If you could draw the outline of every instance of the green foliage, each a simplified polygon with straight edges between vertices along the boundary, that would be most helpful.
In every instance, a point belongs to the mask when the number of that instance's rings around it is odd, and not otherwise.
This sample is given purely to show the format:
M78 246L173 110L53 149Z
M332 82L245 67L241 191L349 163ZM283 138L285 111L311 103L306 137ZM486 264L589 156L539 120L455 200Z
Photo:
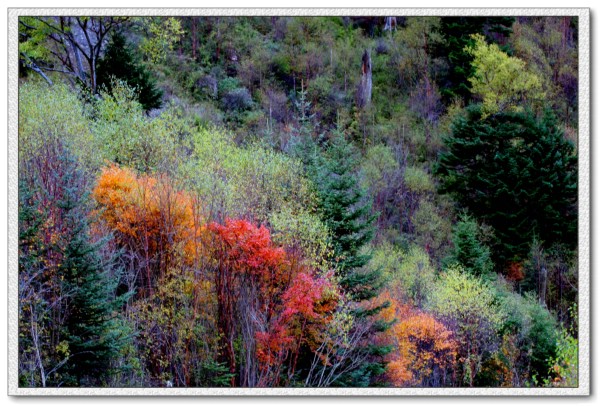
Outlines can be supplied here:
M142 105L137 100L136 91L122 81L116 81L111 86L111 91L100 91L101 99L94 104L94 112L95 118L91 126L94 135L102 147L98 152L107 160L131 167L143 172L157 170L163 168L176 159L175 153L177 132L173 130L180 124L174 115L173 111L153 119L146 116Z
M155 64L162 62L167 58L169 52L173 50L175 45L184 33L181 27L180 21L174 17L169 17L165 18L148 18L144 19L140 18L143 30L147 31L148 35L145 37L140 45L140 49L144 54L147 60Z
M495 44L488 45L482 35L473 35L474 45L466 50L473 58L473 75L469 78L472 92L482 98L482 120L491 114L510 111L522 111L526 103L533 104L541 102L545 97L542 87L540 78L527 70L525 62L515 57L510 57Z
M440 77L441 91L443 97L447 102L459 97L465 104L470 101L471 95L467 80L473 75L472 57L466 50L473 45L473 34L485 34L489 43L507 37L511 33L514 17L442 17L439 30L445 41L435 48L434 53L447 60L449 67L448 72Z
M223 80L219 81L218 86L218 92L220 96L222 96L230 92L231 91L240 87L240 83L238 79L234 77L225 77Z
M456 320L461 331L465 336L476 337L478 327L483 327L495 333L500 328L505 316L496 303L493 289L479 278L466 273L461 266L450 266L440 276L430 297L429 306L434 312L442 317Z
M318 215L302 209L298 212L293 213L289 206L284 206L280 212L272 212L269 217L269 221L273 234L273 241L276 243L286 247L293 252L301 252L304 260L311 268L323 270L328 270L329 262L332 256L331 239L329 235L329 231Z
M540 18L533 17L521 20L515 23L511 43L515 56L526 62L528 70L536 74L541 79L543 92L547 95L546 102L552 106L553 110L558 117L569 125L577 127L578 92L577 77L578 54L577 49L578 42L576 33L577 27L576 18L565 16L560 17Z
M454 248L447 260L448 264L454 262L462 266L464 270L475 276L485 279L489 278L494 265L491 261L489 248L481 242L481 233L475 220L464 214L455 226L453 232L453 238Z
M425 89L425 84L431 84L430 78L437 73L434 69L439 61L435 61L431 51L441 44L443 39L439 33L440 17L407 17L405 26L392 33L391 56L390 66L397 70L396 82L400 84L402 90L416 94ZM428 104L427 92L413 99L413 106ZM436 108L417 108L422 117L426 117ZM389 87L389 82L383 84Z
M425 248L429 255L438 263L443 256L446 250L450 240L452 223L447 211L443 209L443 205L436 205L432 202L424 199L420 202L418 207L411 219L414 227L414 239L416 243Z
M466 207L479 220L493 227L496 239L493 247L495 256L500 262L515 258L523 259L526 255L535 234L548 246L559 241L571 247L576 244L576 197L577 185L576 158L573 154L573 147L549 115L538 121L528 113L502 113L482 119L481 108L469 108L468 118L460 117L455 121L451 135L445 139L446 150L441 154L437 171L441 183L440 192L451 194L461 206Z
M197 374L198 374L197 381L199 382L199 386L204 387L227 387L231 386L231 381L234 375L229 372L227 365L213 360L209 360L201 365Z
M115 291L118 280L104 270L98 254L101 244L90 244L85 230L74 228L71 235L65 237L70 239L64 251L64 260L62 268L66 290L72 292L70 299L71 312L63 326L67 332L67 342L70 358L64 369L76 379L76 385L89 386L103 377L110 368L112 359L118 355L122 346L130 339L120 331L115 329L115 324L110 320L123 301L123 297L118 300L111 300L111 295ZM63 202L66 211L73 209L78 202L74 201ZM77 217L73 222L86 222L85 218Z
M547 370L549 360L554 356L556 351L557 331L557 323L547 309L539 305L532 305L529 310L529 315L531 322L526 337L531 344L530 363L530 371L531 375L540 374L544 374Z
M332 234L335 257L342 287L358 299L366 299L371 297L374 293L372 289L359 285L353 270L362 267L368 263L370 256L361 252L361 248L371 240L373 233L373 223L375 218L370 212L371 205L363 200L363 192L354 173L356 164L355 152L351 143L345 140L343 134L337 134L333 138L318 169L316 183L320 200L320 209L322 217ZM373 272L368 278L375 282L377 273Z
M506 315L501 332L504 336L515 335L517 348L512 355L515 359L516 380L523 385L531 381L536 376L546 376L548 367L548 361L555 355L558 323L549 311L541 304L536 296L532 294L521 295L515 292L505 283L496 281L496 294L501 307Z
M556 356L550 359L550 372L556 375L553 385L560 387L577 387L579 374L579 350L578 339L572 335L564 328L560 330L556 346Z
M362 161L361 173L362 171L361 185L366 189L370 190L373 195L377 195L377 193L388 187L387 180L390 174L399 169L399 165L391 148L383 144L378 144L368 149L365 156Z
M374 249L373 256L369 265L373 269L380 269L388 287L394 294L397 299L404 303L412 303L417 306L422 306L426 301L434 285L436 274L435 270L431 263L429 256L421 248L414 246L405 252L389 244L383 244Z
M226 213L230 216L242 217L247 216L259 222L269 221L269 214L287 210L293 213L301 213L314 207L314 195L311 191L312 185L304 178L302 164L289 156L258 146L237 147L230 135L221 130L212 128L199 130L193 134L193 159L179 167L181 177L190 183L190 187L197 191L208 213L214 217Z
M364 192L360 187L356 173L357 166L355 150L351 142L346 140L344 134L335 133L322 157L317 160L315 169L308 172L314 174L319 202L319 209L323 220L329 229L332 240L334 268L342 290L353 301L360 302L376 297L382 285L380 270L366 267L372 256L364 250L372 238L376 216L371 214L371 203L363 197ZM339 385L368 385L383 372L381 352L389 352L389 348L380 345L366 346L362 345L370 356L359 368L353 368L337 380ZM357 309L358 319L364 322L366 316L378 313L382 307L371 309ZM374 325L369 330L369 337L378 332Z
M411 192L420 193L434 192L434 186L431 178L422 168L411 166L405 167L404 180L406 186Z
M432 312L455 328L459 345L459 353L463 362L462 378L464 383L473 386L477 375L480 370L482 360L486 355L498 348L499 342L498 332L502 326L506 316L502 308L498 305L493 288L479 278L471 275L459 266L450 266L440 276L430 296L428 307Z
M110 258L103 258L102 251L107 241L103 239L92 239L89 216L90 209L84 174L70 151L53 135L49 135L41 149L28 160L23 162L21 189L23 193L20 230L22 239L20 253L29 257L20 267L22 308L20 326L24 339L20 357L23 362L32 354L36 354L37 361L28 380L40 386L91 386L104 384L115 358L128 340L127 335L110 320L126 298L113 296L117 282Z
M21 160L26 160L36 155L43 146L50 134L56 134L72 150L77 152L78 158L88 167L102 164L102 156L97 153L101 145L94 137L85 114L87 109L76 93L63 84L58 83L51 87L40 81L29 81L19 85L19 156Z
M109 93L113 84L113 77L122 80L130 87L134 89L138 95L138 100L145 110L161 107L162 91L156 87L156 83L150 72L138 61L133 49L127 42L125 36L118 32L113 34L102 59L98 62L97 79L98 85L105 85Z
M37 18L28 16L21 16L19 19L19 53L25 57L35 60L46 60L50 58L51 53L47 43L47 36L53 31Z

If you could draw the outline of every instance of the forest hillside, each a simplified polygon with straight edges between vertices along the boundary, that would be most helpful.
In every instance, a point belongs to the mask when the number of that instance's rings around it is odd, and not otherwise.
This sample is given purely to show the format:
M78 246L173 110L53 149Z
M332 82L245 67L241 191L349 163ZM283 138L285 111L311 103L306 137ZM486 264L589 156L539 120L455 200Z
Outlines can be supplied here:
M19 18L19 386L26 387L578 387L577 158L578 106L578 18L574 17L71 17Z

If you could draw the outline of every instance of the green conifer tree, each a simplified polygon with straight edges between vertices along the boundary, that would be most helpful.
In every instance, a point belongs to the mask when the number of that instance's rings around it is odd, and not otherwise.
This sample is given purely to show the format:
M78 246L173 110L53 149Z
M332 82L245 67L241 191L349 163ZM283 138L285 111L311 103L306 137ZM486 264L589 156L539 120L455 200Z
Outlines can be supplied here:
M104 57L98 62L97 79L99 85L103 85L110 89L112 78L122 79L131 87L136 89L139 95L139 101L146 111L161 106L162 91L156 87L156 82L149 71L142 64L136 56L133 50L122 33L115 32L112 36L105 53Z
M357 163L356 152L352 144L346 140L343 134L335 133L331 139L328 147L319 163L317 185L320 202L320 208L322 216L332 234L334 252L337 263L338 274L341 279L341 286L357 301L365 300L374 297L378 289L378 273L359 270L369 262L372 255L362 252L362 248L371 241L374 231L374 223L376 216L371 213L371 203L364 199L364 191L360 188L355 172Z
M482 119L481 106L471 106L466 117L459 117L453 125L452 132L445 140L445 150L441 153L436 172L440 180L440 192L452 194L460 206L467 209L479 220L494 228L493 256L495 264L501 266L511 259L524 260L535 235L548 247L556 243L562 243L573 249L576 245L577 217L577 160L572 143L566 139L549 112L539 121L530 113L500 113Z
M370 269L366 267L371 258L371 254L364 251L365 245L369 243L373 237L375 216L371 212L371 203L366 200L355 173L357 162L357 151L341 132L335 132L330 140L328 147L318 161L316 184L320 201L321 216L331 232L337 275L340 279L340 286L352 300L359 303L377 296L382 286L381 270L377 269ZM385 372L385 365L382 359L392 348L371 344L360 350L369 353L368 361L359 368L342 375L335 384L341 386L369 386L377 383L377 377ZM388 304L371 308L360 306L355 315L359 323L376 314ZM376 334L390 327L389 323L375 323L366 334L371 338Z
M81 212L81 208L85 206L86 195L78 195L78 191L67 189L64 198L59 203L65 211L65 217L68 232L65 236L66 244L62 253L64 258L61 268L67 291L71 292L68 309L68 316L63 327L66 331L68 345L71 356L65 370L74 378L73 384L77 386L93 386L103 382L111 368L111 361L117 354L123 339L117 332L111 331L113 314L121 302L111 297L116 287L118 281L111 281L104 270L98 253L105 241L101 241L94 243L90 241L87 215Z
M108 381L115 357L129 338L115 323L115 313L126 297L114 297L118 278L109 278L108 272L112 267L112 259L100 256L105 240L93 241L90 234L90 209L85 176L76 159L58 139L49 134L40 153L22 165L20 208L19 275L20 280L19 293L23 307L18 315L22 337L20 351L22 365L27 364L32 355L36 353L33 368L25 368L28 376L21 377L30 386L98 386Z
M491 258L490 249L480 241L480 231L476 221L467 215L463 215L455 226L453 232L452 241L453 239L454 248L446 262L450 263L454 262L460 264L464 270L475 276L481 277L485 279L493 269L493 265Z

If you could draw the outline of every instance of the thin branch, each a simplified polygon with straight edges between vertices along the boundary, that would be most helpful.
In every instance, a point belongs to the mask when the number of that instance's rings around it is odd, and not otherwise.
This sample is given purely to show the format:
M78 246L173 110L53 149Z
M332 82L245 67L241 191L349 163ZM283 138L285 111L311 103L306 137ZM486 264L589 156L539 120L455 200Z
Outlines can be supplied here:
M53 86L53 83L51 79L46 76L44 72L40 69L40 67L31 60L26 54L22 52L21 55L28 61L28 65L27 66L35 72L39 74L50 86Z

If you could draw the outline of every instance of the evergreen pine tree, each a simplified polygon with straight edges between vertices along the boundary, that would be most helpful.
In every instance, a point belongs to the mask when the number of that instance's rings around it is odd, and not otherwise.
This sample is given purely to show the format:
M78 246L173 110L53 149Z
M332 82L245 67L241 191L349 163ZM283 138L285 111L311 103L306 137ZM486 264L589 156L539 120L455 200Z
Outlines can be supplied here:
M123 80L131 87L137 89L140 104L147 110L161 107L162 91L156 87L156 83L150 73L135 56L133 49L128 44L124 35L116 31L112 36L105 53L104 57L98 62L97 77L97 83L111 89L111 81L113 77Z
M352 300L359 303L376 297L382 286L381 272L377 269L373 270L365 268L372 256L362 250L373 238L375 215L371 214L371 203L365 200L363 191L360 187L355 173L357 153L352 144L346 140L342 133L337 132L333 134L327 149L318 159L315 180L320 200L321 215L331 233L335 260L337 264L336 271L340 281L340 286ZM356 387L373 385L385 370L383 356L392 349L388 347L371 344L360 349L369 355L368 360L361 367L341 376L335 385ZM385 304L372 308L361 306L354 312L358 323L376 314L389 304ZM371 338L376 334L390 327L388 323L375 323L366 334Z
M69 302L69 312L64 326L68 339L69 350L71 357L66 367L69 374L74 377L74 385L79 386L93 386L103 381L110 369L112 358L117 354L122 337L111 331L111 320L119 302L111 298L111 294L116 288L116 281L110 281L102 266L102 262L98 253L104 241L90 242L87 215L81 212L81 208L85 206L85 195L78 195L78 191L67 189L63 200L59 203L64 210L68 233L65 237L66 243L63 253L62 273L67 291L73 292Z
M362 248L371 241L374 231L374 223L376 216L371 214L371 203L364 200L364 192L360 187L356 176L354 172L357 160L355 148L345 138L343 134L337 133L332 136L329 146L319 163L317 179L317 186L320 199L320 208L322 216L332 234L334 252L337 263L337 270L341 285L346 292L351 294L353 299L359 301L370 299L376 295L379 288L377 271L366 271L362 269L369 261L372 255L362 252Z
M373 236L376 216L371 214L371 203L366 200L355 173L357 165L357 151L341 132L335 132L327 142L323 141L324 135L314 136L313 116L310 112L311 104L306 97L306 90L299 93L296 105L298 112L298 127L295 131L290 153L302 161L307 175L314 183L319 200L319 209L321 217L330 231L337 277L344 292L353 301L359 303L377 296L382 284L379 270L370 270L365 268L371 258L370 254L362 252L363 247L370 242ZM369 345L357 350L368 355L369 361L341 376L333 385L340 386L362 387L372 385L386 370L381 358L392 349L384 346ZM368 309L359 305L354 315L358 324L366 322L367 318L376 314L387 304ZM365 334L371 337L377 333L385 330L391 326L385 323L377 323ZM299 365L308 360L308 366L313 356L309 350L305 361L300 357Z
M114 293L118 280L111 280L106 272L112 265L103 260L100 253L105 241L92 242L89 219L90 208L84 174L77 161L56 137L49 135L39 153L22 166L23 176L20 188L20 236L19 293L23 307L19 315L20 328L24 333L20 342L21 363L25 364L32 353L38 354L35 364L22 379L33 386L98 386L108 380L114 358L128 339L115 324L113 318L123 298L115 298Z
M468 272L475 276L486 278L493 269L493 265L489 248L481 243L479 236L480 232L476 221L468 216L464 214L454 228L452 240L455 247L446 262L455 262L459 264Z
M310 111L312 103L307 100L307 92L303 89L298 94L298 98L295 102L295 106L298 112L297 120L299 126L293 130L293 135L290 144L289 154L301 160L305 167L309 178L316 179L318 164L320 160L320 149L318 141L313 134L315 130L313 122L314 116ZM322 139L322 136L317 137Z
M493 227L495 240L493 245L494 261L498 265L505 265L507 261L525 259L535 234L549 247L556 243L562 243L573 249L576 243L577 219L576 205L577 199L577 159L571 142L566 140L562 132L556 125L553 117L548 114L539 121L530 113L501 113L482 119L481 106L471 106L466 117L460 117L453 125L451 135L445 139L446 150L441 153L436 172L440 179L440 191L452 194L459 205L467 209L479 220Z

